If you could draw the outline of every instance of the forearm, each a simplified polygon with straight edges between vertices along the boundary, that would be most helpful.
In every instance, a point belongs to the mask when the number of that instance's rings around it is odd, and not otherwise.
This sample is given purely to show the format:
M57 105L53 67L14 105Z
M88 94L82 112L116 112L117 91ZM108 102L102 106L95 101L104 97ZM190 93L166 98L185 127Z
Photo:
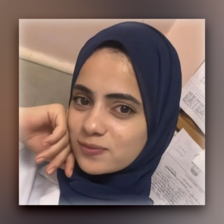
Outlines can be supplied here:
M21 107L19 107L19 141L22 142L23 142L23 138L22 133L24 132L23 128L24 130L24 120L25 112L25 108Z
M38 120L35 116L35 111L37 110L32 107L19 107L19 141L25 144L25 143L28 139L28 135L30 137L31 128L32 129L37 125L33 123L37 122L38 124Z

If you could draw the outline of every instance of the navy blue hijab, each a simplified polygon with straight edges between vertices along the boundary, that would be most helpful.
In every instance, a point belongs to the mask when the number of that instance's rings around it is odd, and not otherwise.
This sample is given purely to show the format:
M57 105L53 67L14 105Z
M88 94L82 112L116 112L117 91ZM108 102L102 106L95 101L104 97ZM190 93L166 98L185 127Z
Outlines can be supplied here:
M72 90L79 74L81 68L85 62L98 47L105 42L114 41L122 45L126 53L131 60L137 79L144 107L147 125L148 140L144 148L138 157L127 167L119 172L101 175L90 175L81 170L77 162L71 179L66 177L63 170L58 169L58 176L60 191L60 195L59 204L64 205L124 205L131 204L135 205L139 204L150 205L153 201L149 198L151 183L151 177L157 167L162 155L168 146L173 136L176 127L179 111L179 105L181 90L181 70L178 56L174 48L164 35L152 27L143 23L133 22L125 22L115 25L103 30L88 40L79 53L72 80L70 100L71 101Z

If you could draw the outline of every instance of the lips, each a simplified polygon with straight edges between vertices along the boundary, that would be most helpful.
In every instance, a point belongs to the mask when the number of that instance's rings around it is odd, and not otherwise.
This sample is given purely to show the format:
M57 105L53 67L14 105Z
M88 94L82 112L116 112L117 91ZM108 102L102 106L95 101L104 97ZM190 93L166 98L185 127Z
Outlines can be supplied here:
M82 152L86 155L90 156L99 155L105 152L106 148L103 147L98 145L93 144L89 144L80 142L78 142L80 146Z

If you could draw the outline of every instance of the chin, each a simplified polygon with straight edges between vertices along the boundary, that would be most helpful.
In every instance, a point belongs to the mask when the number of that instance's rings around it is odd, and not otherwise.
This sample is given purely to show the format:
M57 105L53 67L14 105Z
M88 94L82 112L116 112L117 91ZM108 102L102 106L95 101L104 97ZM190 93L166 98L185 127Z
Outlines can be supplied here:
M109 168L106 169L105 165L101 164L98 163L100 162L97 162L93 161L95 162L84 161L81 159L76 159L78 163L80 168L86 173L92 175L100 175L112 173L114 172L107 169Z

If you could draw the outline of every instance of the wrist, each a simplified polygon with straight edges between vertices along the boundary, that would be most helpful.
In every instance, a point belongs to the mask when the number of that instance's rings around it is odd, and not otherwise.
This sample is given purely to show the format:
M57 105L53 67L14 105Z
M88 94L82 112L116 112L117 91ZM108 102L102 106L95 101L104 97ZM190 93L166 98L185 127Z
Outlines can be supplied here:
M19 108L19 141L23 143L24 143L24 138L23 138L25 126L25 112L26 108L20 107Z

